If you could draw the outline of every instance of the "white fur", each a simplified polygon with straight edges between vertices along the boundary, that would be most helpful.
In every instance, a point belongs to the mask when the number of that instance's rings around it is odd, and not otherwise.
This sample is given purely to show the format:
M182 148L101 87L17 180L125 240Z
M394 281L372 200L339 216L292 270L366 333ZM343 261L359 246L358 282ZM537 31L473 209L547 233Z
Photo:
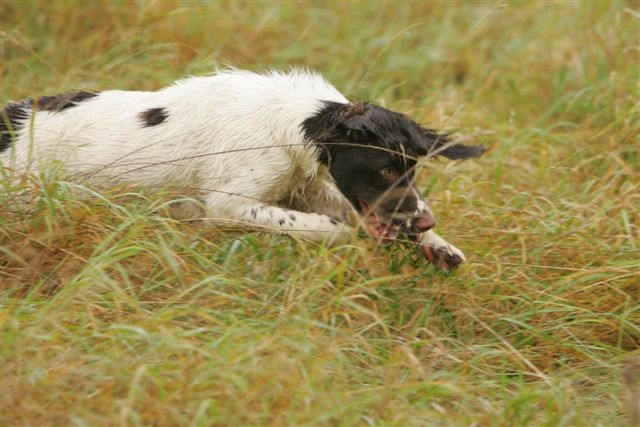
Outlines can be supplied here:
M37 111L31 121L23 124L13 147L0 154L0 161L19 172L36 171L52 160L61 160L68 173L80 181L88 180L103 185L125 182L154 189L168 186L182 188L203 202L214 221L243 223L318 241L341 242L351 236L353 230L347 225L354 216L352 207L337 188L327 169L318 160L317 148L305 141L301 124L321 107L322 101L349 102L346 98L318 74L297 70L286 73L273 72L262 74L228 69L208 77L192 77L155 92L105 91L70 108L57 112ZM166 122L153 126L145 126L139 114L152 108L164 108L168 115Z

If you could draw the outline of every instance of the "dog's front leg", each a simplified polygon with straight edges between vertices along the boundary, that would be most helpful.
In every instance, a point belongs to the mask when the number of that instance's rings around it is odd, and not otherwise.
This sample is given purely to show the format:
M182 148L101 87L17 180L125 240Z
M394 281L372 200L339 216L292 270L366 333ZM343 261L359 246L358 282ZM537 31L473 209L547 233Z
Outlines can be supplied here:
M418 241L428 260L432 263L440 268L447 270L451 270L455 269L461 264L467 261L466 260L464 253L431 230L430 230L419 235Z
M304 210L308 212L313 212L328 216L340 222L354 226L357 224L357 213L351 204L333 184L325 184L320 189L307 194L306 206L304 206Z
M278 232L301 238L332 245L346 243L353 236L353 229L349 226L339 222L326 215L313 213L308 213L262 204L247 206L239 212L241 219L251 224L267 228L270 231Z
M233 203L229 203L223 207L217 203L207 203L213 221L221 223L230 222L260 229L271 232L281 233L317 242L323 242L329 245L334 245L349 242L354 232L352 228L326 215L313 213L307 213L258 202L253 203L249 202L237 203L237 199Z

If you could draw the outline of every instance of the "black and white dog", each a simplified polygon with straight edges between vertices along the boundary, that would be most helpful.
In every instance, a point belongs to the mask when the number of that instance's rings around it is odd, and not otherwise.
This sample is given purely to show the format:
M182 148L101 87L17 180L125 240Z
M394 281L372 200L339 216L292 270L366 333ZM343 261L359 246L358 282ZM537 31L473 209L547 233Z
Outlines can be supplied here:
M6 104L0 123L0 161L3 166L19 173L41 171L47 162L60 161L74 179L112 184L125 182L153 189L178 186L206 207L207 214L195 204L181 204L178 214L183 217L208 216L212 221L244 224L317 241L340 244L353 236L353 226L360 224L372 236L381 241L391 241L403 232L417 240L431 262L445 269L455 268L465 260L463 253L432 232L436 220L414 184L414 170L419 156L439 155L454 159L477 157L484 151L483 147L450 143L445 136L420 126L403 115L369 103L351 102L319 75L299 70L261 74L228 69L209 77L192 77L155 92L115 91L69 93Z

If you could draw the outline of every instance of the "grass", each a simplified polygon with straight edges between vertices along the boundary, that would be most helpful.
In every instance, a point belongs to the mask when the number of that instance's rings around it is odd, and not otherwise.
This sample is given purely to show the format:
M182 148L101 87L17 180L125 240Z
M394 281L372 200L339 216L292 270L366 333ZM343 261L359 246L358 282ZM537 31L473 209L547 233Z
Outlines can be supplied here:
M15 182L2 175L0 274L2 302L1 424L5 426L353 426L613 426L631 423L640 359L640 113L639 109L640 11L634 2L357 3L43 2L3 1L1 6L2 101L81 88L152 90L188 74L204 74L226 64L254 70L301 65L320 70L350 98L370 100L411 115L427 126L457 130L465 139L492 147L478 162L432 161L418 179L438 217L440 234L464 250L471 262L451 275L424 264L407 244L380 248L364 238L334 250L277 236L202 228L163 217L166 194L143 194L137 188L93 189L46 174Z

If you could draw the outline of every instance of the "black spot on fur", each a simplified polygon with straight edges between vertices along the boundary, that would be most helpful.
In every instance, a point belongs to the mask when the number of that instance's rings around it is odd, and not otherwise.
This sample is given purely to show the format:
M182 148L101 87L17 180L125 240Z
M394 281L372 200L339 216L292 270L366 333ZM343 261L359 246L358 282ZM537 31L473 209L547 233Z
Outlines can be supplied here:
M142 112L139 116L143 121L145 127L155 126L165 122L168 117L167 111L163 108L153 108Z
M279 225L281 225L281 226L285 224L285 219L283 218L278 221Z
M334 219L332 217L330 220L331 224L336 225L339 223Z
M295 215L292 212L291 214L290 212L289 217L292 221L295 221L296 219Z
M256 209L252 208L251 210L251 214L254 219L256 219L257 213Z

